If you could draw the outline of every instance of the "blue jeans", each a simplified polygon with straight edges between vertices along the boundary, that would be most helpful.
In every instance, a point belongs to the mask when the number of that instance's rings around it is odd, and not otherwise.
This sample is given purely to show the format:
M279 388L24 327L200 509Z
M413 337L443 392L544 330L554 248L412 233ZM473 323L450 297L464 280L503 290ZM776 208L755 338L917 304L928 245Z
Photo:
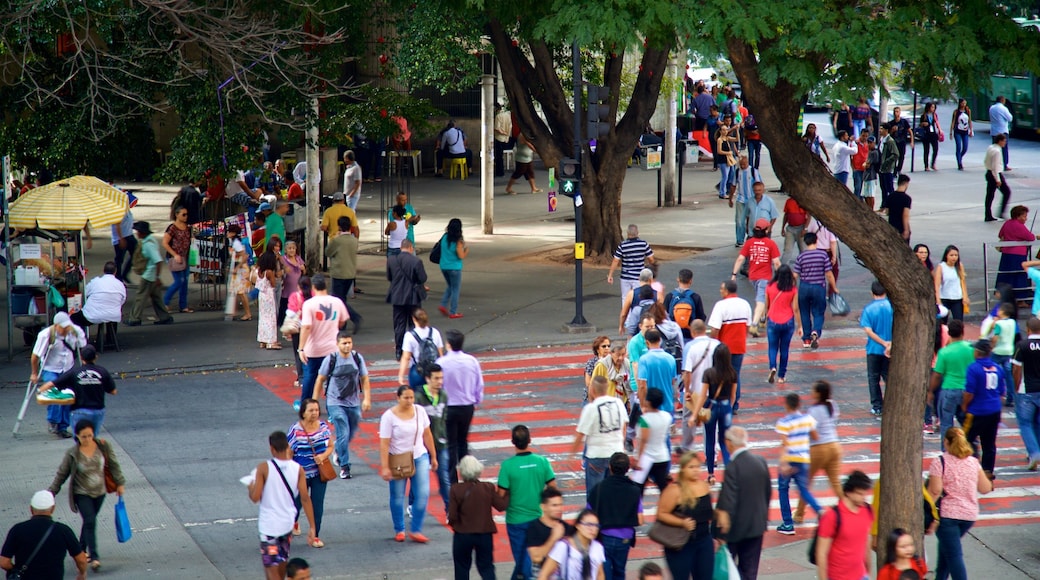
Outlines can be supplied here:
M880 380L884 379L887 389L888 372L890 359L883 355L866 354L866 362L868 386L872 410L881 410L883 406L883 394L880 385Z
M441 271L447 284L447 285L440 303L440 306L448 308L450 313L454 315L457 311L462 277L462 270L449 269L449 270L442 269Z
M735 224L736 244L742 244L746 241L747 235L747 227L746 204L741 202L734 202L735 215Z
M313 513L314 517L315 535L320 536L324 507L324 502L327 486L327 482L321 481L320 476L316 474L312 477L306 477L306 483L312 505ZM302 503L299 496L296 496L294 503L298 511L298 517L302 506Z
M938 559L936 570L935 580L945 580L949 577L955 580L967 580L968 576L965 567L961 539L973 525L975 522L942 517L936 532L936 537L938 541Z
M962 160L968 150L970 139L967 132L954 131L954 139L956 151L956 157L958 168L963 168Z
M70 414L70 407L63 405L48 405L46 414L48 423L57 426L58 431L65 431L69 429L71 423ZM52 371L41 371L39 374L39 384L54 381L60 374Z
M600 542L603 546L605 554L604 571L605 580L625 580L626 576L625 571L633 539L623 539L601 533L600 538Z
M401 248L391 248L387 247L386 253L387 257L395 256L400 254L401 252Z
M1021 437L1022 437L1030 461L1040 461L1040 393L1015 393L1016 415Z
M357 206L360 199L360 192L357 196L347 196L345 199L346 203L351 209L356 211Z
M187 268L179 272L170 272L173 278L173 282L167 289L164 295L163 300L164 304L169 304L175 293L179 293L179 309L183 310L187 308L188 298L188 289L190 270Z
M313 398L314 388L319 370L322 363L326 357L309 357L304 366L304 374L301 383L301 400L308 398Z
M1005 399L1011 405L1014 401L1014 388L1011 387L1013 380L1011 369L1011 355L1005 355L991 354L991 360L998 365L1002 369L1005 379L1005 385L1007 386Z
M945 451L945 434L948 429L954 426L955 418L963 424L964 418L964 414L960 407L963 397L964 390L960 389L941 389L937 392L934 404L940 423L940 436L941 448Z
M733 172L735 166L731 167L725 161L718 164L720 172L719 191L719 197L722 198L727 197L730 178L730 176Z
M74 427L81 420L89 420L93 425L95 435L99 437L105 413L105 409L91 409L82 408L71 411L70 416L70 424Z
M588 493L597 485L602 482L606 475L609 468L609 458L592 458L584 457L586 481L586 498L588 501Z
M329 419L335 429L335 450L341 467L350 468L350 457L349 444L357 433L361 414L360 407L356 406L327 405Z
M705 426L705 455L707 470L710 476L714 474L716 455L715 451L716 443L716 436L721 448L724 466L728 465L730 458L729 452L725 444L725 434L732 421L732 410L728 399L712 403L711 415Z
M389 482L389 505L395 533L405 532L405 510L407 495L405 490L408 483L414 491L414 500L412 504L411 533L421 533L429 498L430 482L430 458L428 452L415 459L415 473L412 477L405 479L394 479Z
M798 303L803 331L801 339L805 341L810 340L811 332L816 332L818 337L822 335L822 329L825 319L827 291L826 286L815 284L809 284L802 282L798 288Z
M821 508L811 493L808 483L808 463L790 463L791 472L788 476L778 471L778 491L781 514L784 525L794 525L789 496L789 489L792 479L798 488L801 499L812 508L819 516Z
M449 476L449 453L446 445L445 447L437 451L438 463L437 475L439 484L439 491L443 501L445 511L447 514L449 503L449 494L451 483Z
M733 411L735 412L739 409L739 405L741 393L741 380L740 376L744 354L731 354L731 361L737 376L737 391L733 406Z
M780 324L767 319L767 334L769 363L770 369L778 369L778 376L785 379L790 349L790 343L793 337L795 329L795 322L793 318L786 323ZM779 354L779 365L777 365L777 360Z
M844 186L847 186L848 178L850 173L846 171L841 171L843 172L838 172L833 174L836 180Z
M527 549L526 540L528 527L534 520L518 524L506 523L506 529L512 554L515 562L515 566L510 577L511 580L527 580L531 578L532 570L532 563Z
M762 144L760 140L756 139L747 139L747 153L749 166L757 170L759 169Z
M865 171L861 170L856 170L854 169L852 173L853 181L853 192L858 198L862 198L862 192L863 184L865 176Z

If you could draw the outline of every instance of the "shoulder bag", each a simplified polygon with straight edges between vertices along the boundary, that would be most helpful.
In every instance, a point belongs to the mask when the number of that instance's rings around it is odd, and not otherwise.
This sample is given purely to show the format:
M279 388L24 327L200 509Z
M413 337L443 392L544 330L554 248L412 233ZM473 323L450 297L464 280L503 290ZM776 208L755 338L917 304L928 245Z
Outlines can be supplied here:
M104 470L103 468L106 493L116 493L118 486L112 474L110 465L111 459L107 442L100 438L97 442L100 450L102 451L104 462Z
M429 255L429 259L431 263L438 264L440 263L442 254L442 249L441 245L446 235L445 233L433 247Z
M35 547L28 558L17 570L13 569L7 573L6 580L21 580L31 563L51 533L56 523L52 523Z
M279 475L288 493L289 493L296 508L296 514L294 518L294 521L299 518L300 508L301 504L297 503L298 493L294 494L288 481L278 464L272 458L271 463L273 468Z
M655 520L648 531L648 537L653 541L668 549L678 550L684 547L688 541L692 530L688 530L683 527L665 524L659 520Z
M389 454L389 466L393 479L407 479L411 477L415 474L414 447L417 443L419 436L419 430L418 409L415 410L416 433L416 440L413 444L413 448L404 453L394 454Z
M330 460L327 459L321 462L317 462L316 457L318 455L314 447L310 434L307 434L307 441L318 468L319 479L323 482L327 482L335 479L337 474L335 468Z

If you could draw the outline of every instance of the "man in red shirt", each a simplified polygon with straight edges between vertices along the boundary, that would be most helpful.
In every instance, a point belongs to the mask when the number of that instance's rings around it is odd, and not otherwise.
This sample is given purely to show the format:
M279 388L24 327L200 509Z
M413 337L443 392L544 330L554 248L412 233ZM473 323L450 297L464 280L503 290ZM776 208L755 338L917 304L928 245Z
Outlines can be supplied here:
M735 279L745 259L749 264L748 277L755 289L755 306L753 316L748 330L754 337L758 337L761 331L764 331L764 317L766 310L765 289L772 277L774 269L781 265L779 247L768 236L770 225L769 221L763 218L759 218L754 225L752 237L745 242L734 264L732 278Z
M798 249L798 254L806 250L806 245L803 239L803 234L810 217L809 213L804 209L792 198L788 198L784 206L781 233L784 238L784 246L781 258L790 263L798 256L789 257L789 253L795 244Z
M816 562L819 580L860 580L871 577L870 535L874 514L866 499L872 488L870 477L861 471L857 470L849 474L843 485L844 495L833 509L826 511L820 518L816 548Z

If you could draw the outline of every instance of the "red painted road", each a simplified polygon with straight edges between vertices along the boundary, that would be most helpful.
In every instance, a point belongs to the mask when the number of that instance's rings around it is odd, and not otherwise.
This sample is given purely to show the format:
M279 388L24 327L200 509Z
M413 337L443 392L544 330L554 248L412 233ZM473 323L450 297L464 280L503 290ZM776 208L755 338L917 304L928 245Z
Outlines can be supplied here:
M592 354L587 346L502 350L477 354L485 374L485 403L477 410L470 436L471 452L486 464L485 479L495 480L499 464L514 453L508 437L511 426L521 422L531 427L534 451L551 458L563 494L570 517L584 506L584 477L579 456L570 452L576 421L580 413L584 364ZM766 340L751 340L742 373L742 408L734 422L749 429L753 449L775 466L780 442L771 427L782 414L782 393L793 390L806 396L813 381L824 376L832 383L841 414L839 427L847 470L860 469L875 478L879 471L880 422L870 416L865 375L862 335L854 331L842 331L824 336L819 351L803 351L795 341L788 374L788 385L767 385ZM980 500L981 517L978 525L1015 525L1040 522L1040 474L1025 471L1024 453L1012 413L1006 413L998 444L996 491ZM397 367L386 360L371 364L373 411L363 420L360 436L353 441L352 452L378 472L378 416L395 401ZM299 396L291 386L296 377L292 367L250 371L250 376L289 404ZM815 526L811 524L800 528L795 536L766 533L766 547L782 545L811 537ZM496 562L512 562L502 516L498 517L500 533L496 534ZM660 557L660 547L644 538L633 551L631 558ZM824 478L815 479L814 495L825 506L836 501ZM429 513L438 522L444 522L444 507L436 493L431 493ZM921 469L926 471L931 457L939 452L938 438L925 440L926 458ZM655 512L657 493L650 485L645 505L650 520ZM769 515L774 526L781 520L775 498ZM720 459L716 477L725 479Z

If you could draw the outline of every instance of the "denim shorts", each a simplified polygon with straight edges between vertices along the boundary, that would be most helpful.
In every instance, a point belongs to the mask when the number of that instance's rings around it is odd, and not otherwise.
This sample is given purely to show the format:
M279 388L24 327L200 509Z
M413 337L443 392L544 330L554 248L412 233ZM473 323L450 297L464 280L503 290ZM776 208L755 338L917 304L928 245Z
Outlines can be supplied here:
M755 289L755 301L764 303L766 300L766 289L769 283L769 280L752 280L751 282Z
M288 561L289 557L291 534L287 534L279 537L268 536L260 534L260 548L264 567L272 567L277 566Z

